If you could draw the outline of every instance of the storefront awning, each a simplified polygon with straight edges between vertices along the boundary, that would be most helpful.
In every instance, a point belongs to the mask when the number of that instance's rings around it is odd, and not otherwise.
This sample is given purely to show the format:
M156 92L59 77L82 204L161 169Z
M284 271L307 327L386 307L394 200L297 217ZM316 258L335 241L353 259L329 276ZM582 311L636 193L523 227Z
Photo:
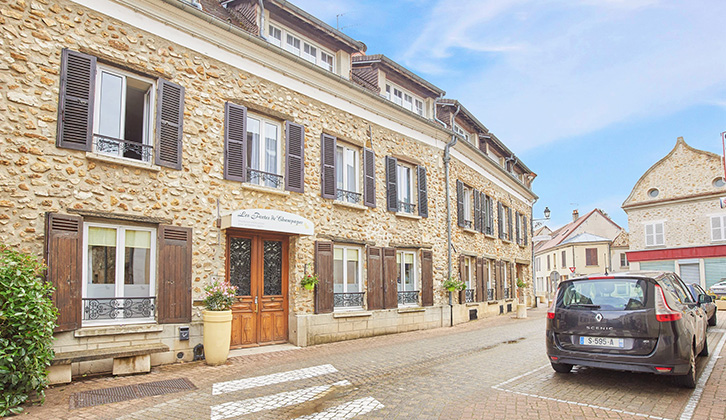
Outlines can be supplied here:
M228 215L223 216L221 220L221 229L236 228L267 231L301 235L314 235L314 225L312 221L298 215L278 210L262 209L246 209L242 210L237 210Z

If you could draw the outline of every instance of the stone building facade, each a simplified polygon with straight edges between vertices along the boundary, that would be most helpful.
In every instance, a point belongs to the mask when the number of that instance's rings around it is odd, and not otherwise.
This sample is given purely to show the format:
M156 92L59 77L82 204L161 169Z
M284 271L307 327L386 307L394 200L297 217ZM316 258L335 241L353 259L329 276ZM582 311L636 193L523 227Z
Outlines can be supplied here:
M204 287L217 279L237 286L231 342L234 348L288 342L302 346L380 334L444 326L511 310L515 278L529 278L531 206L536 197L530 186L535 175L511 154L505 162L485 153L488 130L480 124L479 145L460 140L450 148L448 184L444 172L443 151L457 137L450 125L436 120L440 89L433 87L423 99L427 110L422 113L381 96L351 78L352 56L365 53L365 46L286 2L201 2L201 10L183 1L121 0L17 0L0 2L3 43L0 143L0 242L45 257L60 313L55 345L56 354L94 354L105 350L160 344L164 349L149 356L151 365L191 360L202 339L201 306ZM457 225L460 183L489 198L494 210L484 212L479 201L476 226ZM112 370L112 357L80 360L72 363L72 374ZM470 290L454 297L452 309L441 283L450 275L464 277ZM299 281L313 271L321 280L313 292L303 288ZM402 72L397 85L422 83ZM450 246L447 238L447 208L453 212ZM493 230L483 229L485 216ZM498 150L509 150L497 139Z
M693 149L680 136L671 152L647 170L637 182L622 207L627 214L630 231L630 250L626 255L632 269L645 270L663 270L676 272L687 282L700 283L705 289L726 278L726 237L724 233L726 218L726 211L720 203L726 192L726 186L721 156L709 152Z

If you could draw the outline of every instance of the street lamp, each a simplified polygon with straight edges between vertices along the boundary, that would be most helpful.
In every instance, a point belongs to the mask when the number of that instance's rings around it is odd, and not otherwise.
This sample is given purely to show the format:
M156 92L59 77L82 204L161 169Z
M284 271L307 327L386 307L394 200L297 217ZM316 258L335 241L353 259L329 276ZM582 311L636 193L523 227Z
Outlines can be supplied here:
M547 221L550 219L551 212L550 209L546 206L543 212L544 216L544 218L534 218L532 219L533 225L533 229L537 228L541 226Z
M531 249L531 259L530 268L532 279L533 292L535 296L535 303L537 299L536 296L537 291L536 282L536 277L534 249L534 230L542 225L550 219L551 212L549 208L546 206L543 212L545 218L531 218L531 229L533 237L532 239L533 241Z

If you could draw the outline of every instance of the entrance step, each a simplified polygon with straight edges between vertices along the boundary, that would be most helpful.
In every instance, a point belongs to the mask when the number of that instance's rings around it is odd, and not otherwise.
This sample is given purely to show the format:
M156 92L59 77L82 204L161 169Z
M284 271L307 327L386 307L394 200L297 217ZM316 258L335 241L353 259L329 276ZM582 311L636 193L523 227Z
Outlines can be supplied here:
M292 344L287 343L285 344L281 344L271 345L230 350L229 354L229 358L245 356L268 353L300 349L301 348Z

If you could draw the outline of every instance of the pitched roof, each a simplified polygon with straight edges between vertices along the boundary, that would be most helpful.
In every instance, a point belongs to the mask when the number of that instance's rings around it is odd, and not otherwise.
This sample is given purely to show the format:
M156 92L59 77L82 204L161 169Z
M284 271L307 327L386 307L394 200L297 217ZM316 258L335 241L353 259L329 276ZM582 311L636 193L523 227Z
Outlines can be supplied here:
M612 247L629 247L629 233L624 230L613 240L612 245Z
M376 54L372 55L357 55L352 57L352 64L354 68L357 65L378 63L398 73L403 77L410 80L425 89L431 92L433 96L443 96L445 91L437 87L389 58L382 54Z
M588 213L554 231L552 234L552 238L548 241L541 243L541 246L535 247L535 252L537 252L556 247L560 245L569 238L572 233L590 217L594 214L597 213L619 228L621 228L599 209L596 208Z
M567 239L561 242L561 244L566 244L583 243L594 242L609 241L609 239L604 237L584 232L586 233L581 233Z

